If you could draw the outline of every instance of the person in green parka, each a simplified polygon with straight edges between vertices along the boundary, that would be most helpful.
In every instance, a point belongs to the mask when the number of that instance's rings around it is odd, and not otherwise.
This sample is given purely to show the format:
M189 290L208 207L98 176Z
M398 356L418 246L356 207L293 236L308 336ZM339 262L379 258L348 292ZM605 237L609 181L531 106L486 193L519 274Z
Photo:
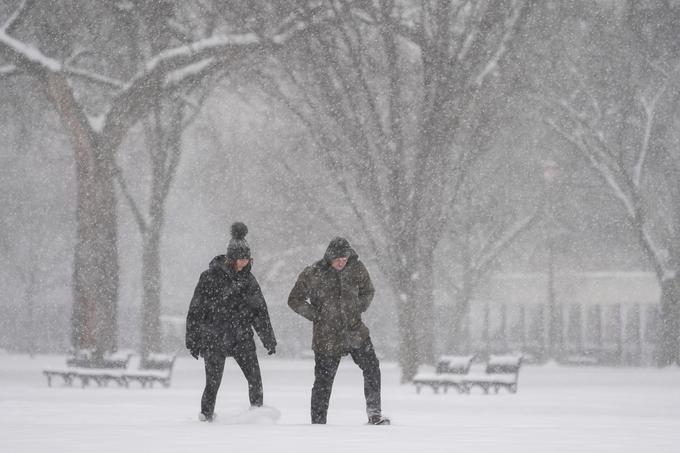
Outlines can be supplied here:
M312 347L315 358L315 381L312 389L311 404L311 420L313 424L325 424L333 382L342 356L349 354L363 372L366 407L369 424L389 424L389 420L381 414L381 378L378 360L370 336L369 330L360 317L368 308L375 292L368 271L346 239L337 236L330 243L322 259L302 271L289 295L288 304L294 311L313 323Z

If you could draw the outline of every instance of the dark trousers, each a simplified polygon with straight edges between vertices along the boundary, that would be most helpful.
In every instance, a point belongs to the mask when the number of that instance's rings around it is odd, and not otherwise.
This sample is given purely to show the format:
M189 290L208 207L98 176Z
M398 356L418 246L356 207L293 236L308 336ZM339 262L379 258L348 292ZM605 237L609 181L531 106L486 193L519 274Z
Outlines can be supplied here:
M201 401L201 412L207 416L212 416L214 412L215 402L222 378L226 359L226 355L219 353L209 353L204 358L206 381L205 387ZM248 383L249 394L249 398L251 406L262 406L263 402L263 390L260 370L255 348L239 348L233 355L234 359L242 371Z
M320 354L315 352L315 381L312 389L311 404L311 420L313 424L325 424L334 379L342 356ZM378 359L376 355L370 337L360 348L354 349L349 352L353 360L363 372L364 382L364 393L366 401L366 409L368 416L381 415L381 378Z

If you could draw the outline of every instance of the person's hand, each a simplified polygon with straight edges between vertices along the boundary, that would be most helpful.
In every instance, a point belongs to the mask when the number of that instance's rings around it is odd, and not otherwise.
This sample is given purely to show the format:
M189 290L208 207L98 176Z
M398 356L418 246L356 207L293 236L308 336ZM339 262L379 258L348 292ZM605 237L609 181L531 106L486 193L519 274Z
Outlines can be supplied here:
M191 351L190 352L191 356L198 360L200 355L200 350L197 348L193 348L189 350Z
M276 353L276 349L275 345L270 345L272 346L267 347L268 355L272 355Z

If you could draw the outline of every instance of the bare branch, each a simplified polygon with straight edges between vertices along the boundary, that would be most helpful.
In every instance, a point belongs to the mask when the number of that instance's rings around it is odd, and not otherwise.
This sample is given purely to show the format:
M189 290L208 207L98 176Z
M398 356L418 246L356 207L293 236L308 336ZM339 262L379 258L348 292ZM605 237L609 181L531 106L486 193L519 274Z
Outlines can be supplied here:
M2 65L4 66L0 66L0 77L4 77L14 75L18 73L20 73L19 72L18 68L14 65Z
M505 31L498 43L496 49L483 68L474 80L477 86L482 86L485 80L497 67L498 63L508 50L510 41L512 40L517 30L519 21L525 13L526 5L523 0L513 0L514 8L513 14L505 21Z
M0 30L0 55L10 62L26 69L33 73L42 73L45 71L58 72L63 68L60 62L45 55L37 49L32 46L20 41L5 33L5 30Z
M674 81L680 69L679 63L668 76L665 82L649 100L642 95L639 100L643 108L644 120L644 128L642 140L635 161L633 172L633 181L636 187L640 186L644 166L649 150L651 135L658 103L661 98L669 87Z
M475 262L474 267L482 274L499 255L511 245L518 236L529 229L538 218L539 209L536 209L528 215L513 222L509 227L505 228L499 238L486 244L481 250Z
M586 77L572 61L567 61L567 67L569 72L573 74L578 84L586 95L591 104L596 116L598 119L602 118L602 112L598 101L593 91L587 83L586 81Z
M76 77L83 80L112 89L124 89L126 85L121 81L90 71L67 65L63 67L65 75Z
M127 201L140 230L142 233L146 232L148 228L148 224L143 215L129 189L121 169L114 161L113 163L115 176L123 195Z
M294 188L296 193L295 198L297 200L304 199L303 203L311 215L319 216L332 227L337 230L342 230L334 217L327 208L327 203L322 202L315 194L319 191L311 189L308 185L290 166L284 159L281 163L286 172L286 177L282 178L290 188ZM285 155L290 155L290 153L285 153Z
M23 0L18 7L10 16L5 22L3 26L0 29L1 32L6 33L12 33L21 23L24 19L27 11L31 8L35 0Z

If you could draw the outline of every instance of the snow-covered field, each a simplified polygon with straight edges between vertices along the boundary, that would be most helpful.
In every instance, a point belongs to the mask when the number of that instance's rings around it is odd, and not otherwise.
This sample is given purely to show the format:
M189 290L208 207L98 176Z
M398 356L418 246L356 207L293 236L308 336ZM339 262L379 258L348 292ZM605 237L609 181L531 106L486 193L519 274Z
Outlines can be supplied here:
M26 357L0 354L0 452L126 452L324 452L496 452L573 452L680 452L680 369L563 368L555 365L523 367L517 395L435 394L426 389L418 396L411 385L399 385L397 366L383 363L383 409L393 420L393 426L366 426L361 375L350 359L344 359L337 376L327 426L309 426L309 399L313 376L312 360L293 361L267 358L261 360L265 390L265 404L280 409L281 416L277 423L233 424L233 416L248 408L246 385L234 362L229 360L217 403L218 423L200 423L197 416L203 381L202 363L189 358L178 359L171 388L87 388L47 387L41 368L64 365L64 357L52 356Z

